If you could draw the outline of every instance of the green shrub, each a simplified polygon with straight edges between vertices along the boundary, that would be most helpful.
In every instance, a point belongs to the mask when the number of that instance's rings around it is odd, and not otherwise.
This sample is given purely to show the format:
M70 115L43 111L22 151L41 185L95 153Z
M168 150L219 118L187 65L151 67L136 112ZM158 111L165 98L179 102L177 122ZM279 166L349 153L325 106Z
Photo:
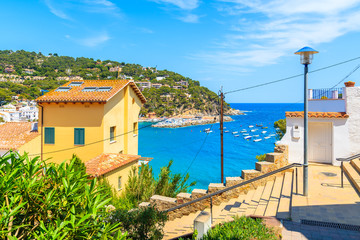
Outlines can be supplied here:
M266 157L266 154L260 154L262 155L257 155L256 158L259 162L264 161L265 161Z
M109 221L114 224L120 222L122 229L128 232L128 237L134 240L146 240L150 239L155 240L159 240L163 238L163 228L167 219L167 213L157 211L154 207L143 207L141 208L135 209L128 211L124 209L117 209L113 211Z
M127 204L128 209L134 208L140 203L149 200L151 196L156 195L161 195L169 197L176 197L177 194L181 192L186 192L193 186L197 183L195 182L188 184L189 173L185 177L180 174L172 174L170 169L173 161L170 161L168 165L162 168L157 178L153 174L151 166L142 164L139 171L134 167L131 172L123 193L120 197L119 201L122 201Z
M202 239L205 240L251 240L249 239L265 240L278 239L272 230L263 225L261 219L254 219L243 216L241 217L235 217L233 222L224 223L223 225L218 225L214 228L209 231Z
M0 239L4 239L6 235L10 239L125 239L126 235L119 232L119 224L115 223L105 222L109 214L106 210L106 205L111 200L103 188L97 186L95 179L91 180L88 177L82 170L75 167L75 159L68 164L64 162L58 165L52 163L48 164L38 158L29 159L27 155L20 155L10 151L6 156L0 158Z
M282 137L283 137L286 132L286 119L281 119L275 122L274 123L274 127L277 128L279 129L277 130L276 131L278 141L279 139L280 141Z

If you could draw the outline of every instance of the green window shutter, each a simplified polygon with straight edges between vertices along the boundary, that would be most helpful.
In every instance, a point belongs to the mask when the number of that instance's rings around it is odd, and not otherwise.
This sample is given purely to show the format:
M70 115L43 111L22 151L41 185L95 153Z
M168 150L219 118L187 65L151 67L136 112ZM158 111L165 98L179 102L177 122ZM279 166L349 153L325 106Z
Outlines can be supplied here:
M45 136L44 143L47 144L54 144L55 142L55 133L54 128L46 127L45 128Z
M83 128L75 128L74 131L74 144L77 145L84 145L85 141L85 129Z

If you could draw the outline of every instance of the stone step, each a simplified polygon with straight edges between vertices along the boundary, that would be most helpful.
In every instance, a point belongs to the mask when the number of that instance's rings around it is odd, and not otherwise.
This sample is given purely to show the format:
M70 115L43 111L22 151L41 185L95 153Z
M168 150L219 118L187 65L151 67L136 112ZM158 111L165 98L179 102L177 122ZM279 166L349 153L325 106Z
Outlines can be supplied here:
M284 177L282 189L279 203L278 210L276 216L276 217L280 219L290 219L290 214L292 191L293 176L292 172L286 172Z
M348 162L347 162L343 164L344 168L344 171L350 179L350 180L358 191L360 192L360 176L359 172L357 172L353 166Z
M360 174L360 159L354 159L356 160L352 160L350 163Z
M267 208L266 206L265 216L276 216L278 205L279 203L282 186L283 181L283 177L282 176L280 177L276 177L272 191Z
M269 201L272 190L274 183L274 181L268 181L265 186L262 196L261 195L260 201L255 212L255 216L256 215L264 216L267 205Z
M257 207L259 203L264 190L264 186L259 186L255 191L255 192L251 201L245 212L245 214L246 216L254 214Z
M239 208L234 209L229 212L233 214L234 215L240 215L238 216L244 215L245 212L247 208L250 204L253 197L255 193L255 190L250 190L246 195L244 199Z
M255 169L261 172L262 173L267 173L273 171L277 169L276 165L274 163L265 161L260 161L262 162L256 162L255 165Z

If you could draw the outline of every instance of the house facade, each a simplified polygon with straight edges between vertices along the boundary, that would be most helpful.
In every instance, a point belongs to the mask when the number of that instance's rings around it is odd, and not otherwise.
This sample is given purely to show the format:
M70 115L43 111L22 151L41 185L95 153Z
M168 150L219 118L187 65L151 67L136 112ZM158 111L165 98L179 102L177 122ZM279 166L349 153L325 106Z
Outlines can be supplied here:
M122 189L121 185L125 183L126 174L137 162L140 157L138 153L138 116L142 105L146 100L132 80L79 80L71 81L36 99L39 106L39 127L42 137L42 148L41 155L42 159L57 163L71 159L74 153L86 164L88 174L94 177L105 177L115 188ZM124 158L132 160L124 162Z
M308 156L309 162L314 162L325 163L335 165L341 165L335 158L341 158L348 157L352 155L360 153L360 135L358 131L360 128L360 87L345 87L338 89L323 89L309 90L309 95L308 132ZM286 112L286 133L279 143L288 145L289 149L289 162L294 163L303 163L304 145L304 112Z

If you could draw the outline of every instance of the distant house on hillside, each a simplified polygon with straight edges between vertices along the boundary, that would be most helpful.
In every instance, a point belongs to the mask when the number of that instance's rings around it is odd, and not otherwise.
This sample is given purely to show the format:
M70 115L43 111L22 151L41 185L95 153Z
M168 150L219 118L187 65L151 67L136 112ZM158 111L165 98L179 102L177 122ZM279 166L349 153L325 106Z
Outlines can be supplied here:
M109 72L121 72L122 70L123 69L119 66L117 66L109 68Z
M127 180L131 167L136 166L139 159L138 152L138 117L142 104L147 101L133 81L123 80L83 80L81 81L71 81L36 99L40 109L39 122L43 122L41 129L43 133L43 147L42 158L58 163L71 158L74 153L86 164L88 174L94 177L104 177L117 189L122 189Z
M360 87L345 87L337 89L309 89L309 105L308 152L309 162L330 163L328 164L338 165L341 163L335 158L341 158L360 153L360 139L359 135L360 125ZM303 150L304 112L286 112L286 133L279 143L288 145L289 149L289 162L303 163Z
M5 68L5 73L12 73L16 71L12 68L8 67Z
M37 123L23 122L7 122L7 123L0 125L0 156L2 156L11 150L18 152L22 154L26 152L30 152L36 154L40 154L41 141L40 134L37 128Z
M36 71L33 69L24 69L23 72L27 74L32 74Z
M166 79L166 77L164 76L160 76L155 78L157 79L155 80L160 81Z

